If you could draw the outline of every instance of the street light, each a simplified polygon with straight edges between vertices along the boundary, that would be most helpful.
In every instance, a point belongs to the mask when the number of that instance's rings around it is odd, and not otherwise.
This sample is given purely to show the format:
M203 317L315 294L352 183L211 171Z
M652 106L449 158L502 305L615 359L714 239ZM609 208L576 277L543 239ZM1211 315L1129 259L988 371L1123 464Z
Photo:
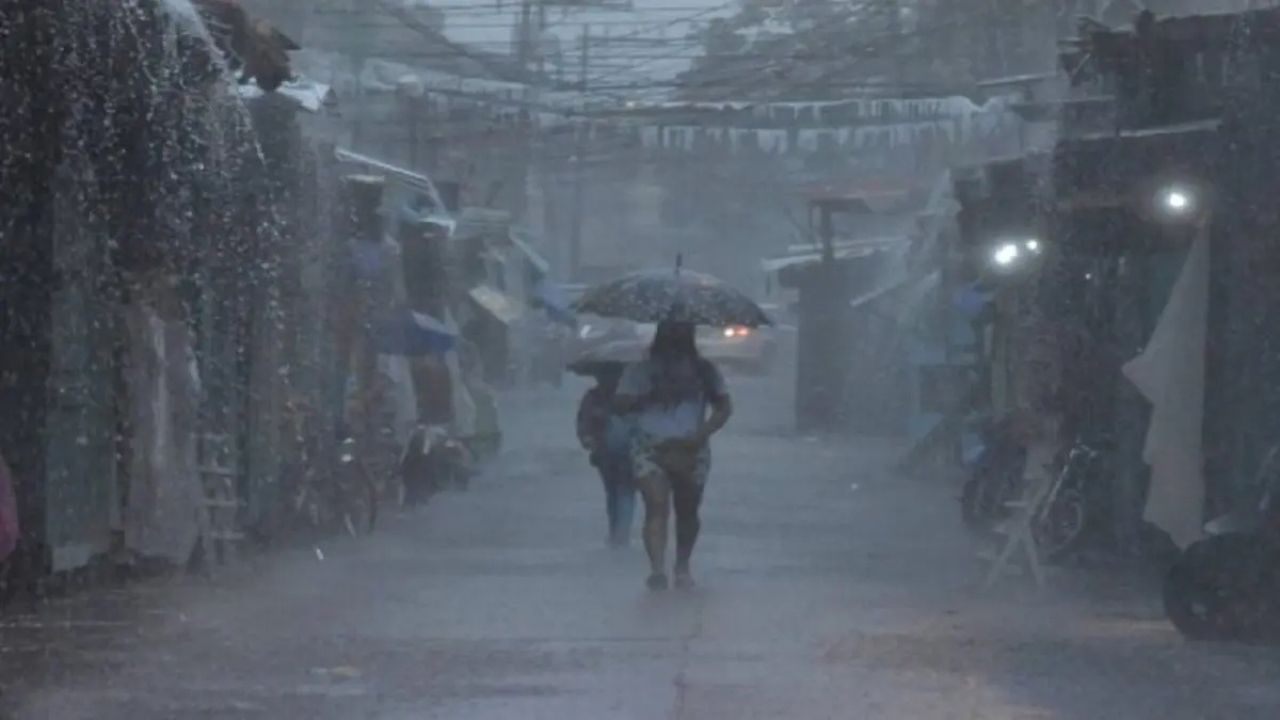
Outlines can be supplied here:
M1155 208L1158 214L1167 220L1180 221L1189 219L1200 214L1202 205L1199 195L1193 186L1182 183L1175 183L1161 187L1157 192L1154 199Z
M1165 198L1166 207L1171 210L1179 212L1184 211L1190 207L1191 203L1190 197L1184 192L1176 189L1172 189L1167 192Z
M996 247L992 255L992 259L996 265L1002 268L1008 268L1018 261L1021 251L1018 245L1012 242L1005 242Z
M991 256L994 263L999 266L1007 267L1040 255L1043 249L1043 244L1038 238L1029 237L1027 238L1007 239L995 245Z

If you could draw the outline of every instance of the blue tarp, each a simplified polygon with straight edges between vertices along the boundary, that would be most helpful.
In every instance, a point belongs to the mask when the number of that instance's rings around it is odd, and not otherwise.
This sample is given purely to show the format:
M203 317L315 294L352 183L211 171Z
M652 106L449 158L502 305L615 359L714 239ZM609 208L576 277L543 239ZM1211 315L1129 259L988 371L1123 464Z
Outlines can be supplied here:
M388 321L382 323L376 338L376 350L382 354L414 357L432 354L444 354L454 348L457 338L444 324L428 315L407 310L395 313Z
M578 323L576 314L572 311L570 301L567 295L559 285L551 282L539 282L534 292L537 302L547 313L551 319L572 328L576 328Z
M958 289L953 296L953 305L967 320L978 316L994 298L994 293L982 288L979 284L975 283Z

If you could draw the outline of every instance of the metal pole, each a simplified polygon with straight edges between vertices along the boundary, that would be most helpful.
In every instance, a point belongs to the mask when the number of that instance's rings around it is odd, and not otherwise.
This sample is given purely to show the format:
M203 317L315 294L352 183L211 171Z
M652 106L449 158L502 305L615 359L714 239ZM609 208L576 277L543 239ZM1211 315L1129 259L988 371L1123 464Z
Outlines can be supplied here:
M586 148L586 128L579 123L575 128L575 147L573 161L574 180L572 218L569 252L569 277L576 280L580 272L585 198L585 173L584 164ZM580 87L585 102L588 86L590 35L590 24L583 26L581 38L580 69Z
M522 0L519 30L515 49L518 62L523 69L527 69L530 61L530 34L532 14L532 0Z
M831 205L825 203L819 206L819 234L822 246L822 259L825 265L835 262L834 241L833 214Z
M414 97L412 93L406 93L405 97L408 128L409 133L408 144L410 167L415 170L421 170L419 132L418 103L419 99Z

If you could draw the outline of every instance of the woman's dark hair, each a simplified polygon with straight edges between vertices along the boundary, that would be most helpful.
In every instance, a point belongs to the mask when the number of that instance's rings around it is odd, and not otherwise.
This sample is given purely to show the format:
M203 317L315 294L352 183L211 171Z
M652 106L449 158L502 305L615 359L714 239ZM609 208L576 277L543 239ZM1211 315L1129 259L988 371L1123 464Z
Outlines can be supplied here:
M670 321L663 321L658 323L650 349L650 357L674 358L683 356L693 358L698 357L695 335L695 325L691 323Z
M620 381L624 367L620 364L611 363L603 367L594 375L599 385L605 388L610 389L616 388Z

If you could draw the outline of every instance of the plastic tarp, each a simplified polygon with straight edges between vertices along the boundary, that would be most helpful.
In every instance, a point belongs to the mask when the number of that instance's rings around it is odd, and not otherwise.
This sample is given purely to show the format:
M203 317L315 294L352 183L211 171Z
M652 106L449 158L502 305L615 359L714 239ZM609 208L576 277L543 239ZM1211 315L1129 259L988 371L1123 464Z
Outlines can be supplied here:
M1209 294L1209 241L1204 227L1194 241L1148 344L1142 353L1123 367L1123 373L1153 405L1142 458L1151 466L1151 479L1143 518L1169 533L1175 544L1184 547L1202 537L1204 493L1202 432L1205 377L1205 355Z
M0 561L4 560L13 552L20 538L20 530L14 484L10 469L2 456L0 456Z
M521 233L512 230L508 235L510 241L527 259L532 266L541 274L545 276L550 272L551 268L550 264L528 241L521 237Z
M377 350L380 354L413 357L418 357L431 354L439 355L454 348L457 338L456 333L451 332L443 323L427 314L405 309L397 312L380 325L377 337Z
M442 210L446 205L433 180L426 175L412 171L385 161L344 148L334 148L334 158L339 162L362 166L366 169L389 176L399 183L426 194L430 201L431 207L441 209L430 214L430 220L443 226L452 232L457 229L457 221Z
M509 325L520 319L523 314L520 304L501 291L486 285L482 285L472 288L469 292L469 296L482 308L496 319L505 324Z
M971 320L977 317L988 308L994 299L994 293L982 288L977 282L955 290L952 300L952 307L956 310L967 320Z
M187 561L201 531L203 497L196 453L197 410L201 390L190 333L184 321L162 319L152 308L137 303L126 309L129 355L125 376L131 401L130 420L133 441L124 524L125 547L142 557L167 559L178 564Z
M457 436L465 438L474 436L476 432L477 418L477 409L476 404L466 384L457 349L445 353L444 360L450 376L451 398L453 413L452 429ZM445 310L444 324L451 332L458 333L457 323L450 312Z
M568 327L576 328L578 324L577 316L572 309L570 300L561 285L544 280L537 284L534 293L539 305L543 308L551 319Z
M331 86L304 78L299 77L282 84L274 93L294 103L298 108L311 113L318 113L332 97ZM236 84L235 89L236 94L243 99L248 100L263 97L268 94L255 84Z

